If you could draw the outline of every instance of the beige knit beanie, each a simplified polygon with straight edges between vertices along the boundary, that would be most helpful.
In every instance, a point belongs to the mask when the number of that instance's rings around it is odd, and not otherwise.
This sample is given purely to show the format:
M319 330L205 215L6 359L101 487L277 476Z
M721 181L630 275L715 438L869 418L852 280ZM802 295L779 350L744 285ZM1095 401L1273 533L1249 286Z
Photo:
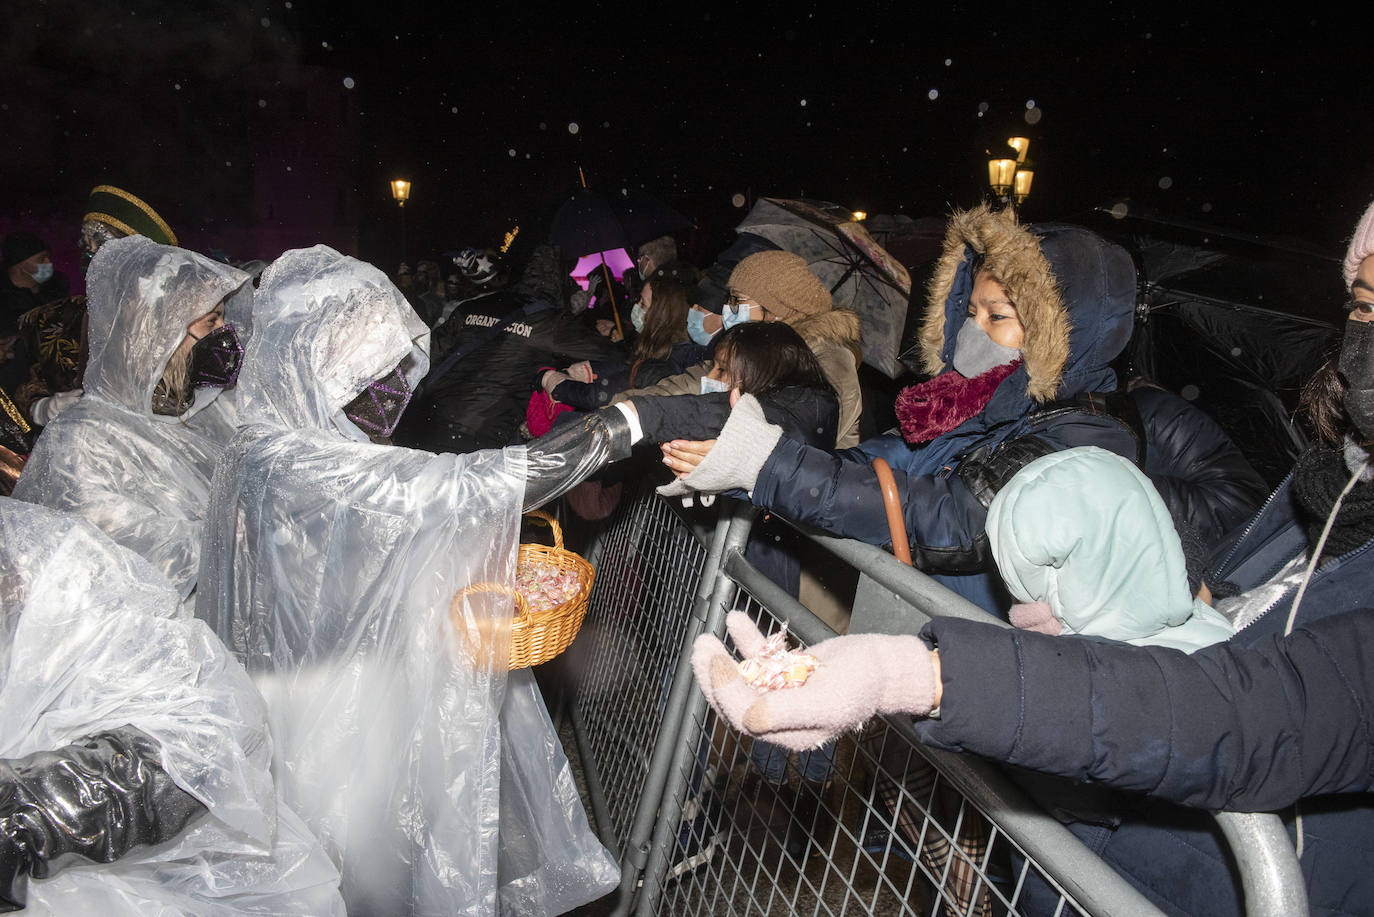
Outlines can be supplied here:
M1347 290L1352 286L1362 260L1374 253L1374 202L1364 213L1355 230L1343 264L1343 274Z
M809 270L805 260L799 256L785 251L763 251L746 257L737 264L728 281L728 288L760 305L783 321L790 323L794 320L831 311L833 305L831 295L816 275Z

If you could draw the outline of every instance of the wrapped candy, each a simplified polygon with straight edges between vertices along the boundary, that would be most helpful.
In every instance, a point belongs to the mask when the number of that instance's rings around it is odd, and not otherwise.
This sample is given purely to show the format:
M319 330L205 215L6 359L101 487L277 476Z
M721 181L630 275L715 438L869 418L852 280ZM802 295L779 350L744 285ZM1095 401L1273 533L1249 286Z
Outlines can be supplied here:
M551 609L576 596L581 586L581 580L577 570L560 568L554 565L536 562L522 563L516 572L516 587L525 597L531 613L537 613Z
M812 654L799 650L789 650L786 645L787 630L785 626L768 637L759 652L742 659L737 666L744 681L760 693L795 687L805 683L812 673L819 665L819 660Z

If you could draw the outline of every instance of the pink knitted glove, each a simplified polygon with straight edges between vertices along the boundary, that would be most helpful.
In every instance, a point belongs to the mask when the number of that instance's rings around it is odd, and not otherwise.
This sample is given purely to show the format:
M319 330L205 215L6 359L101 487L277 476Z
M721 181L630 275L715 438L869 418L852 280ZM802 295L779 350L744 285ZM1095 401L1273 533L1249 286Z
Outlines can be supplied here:
M1043 601L1029 603L1013 604L1009 612L1010 621L1015 627L1055 636L1062 634L1062 623L1054 616L1050 605Z
M866 634L833 637L808 649L821 663L803 685L761 694L742 680L737 663L718 638L705 634L695 641L692 661L697 680L711 706L738 730L796 751L811 749L860 726L874 715L905 713L923 716L931 711L934 694L934 679L930 660L931 652L918 637ZM727 629L741 653L747 656L757 653L766 639L744 612L734 611L727 616Z

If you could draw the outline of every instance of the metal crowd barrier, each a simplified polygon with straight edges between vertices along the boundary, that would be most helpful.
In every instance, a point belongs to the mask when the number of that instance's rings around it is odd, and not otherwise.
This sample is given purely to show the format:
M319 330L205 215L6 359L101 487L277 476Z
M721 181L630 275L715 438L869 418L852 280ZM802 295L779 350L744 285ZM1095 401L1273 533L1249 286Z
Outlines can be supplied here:
M767 748L718 720L694 684L690 664L691 644L702 631L724 636L724 616L735 607L750 611L767 633L783 623L805 645L834 636L834 631L745 560L744 551L757 510L738 501L720 500L713 527L656 496L647 483L605 522L588 553L599 572L582 632L570 652L577 682L568 707L599 836L622 864L622 879L611 913L694 915L848 914L989 916L1018 914L1157 915L1161 912L989 762L920 746L908 720L884 717L834 744L828 764L812 759L806 780L794 755L781 785L759 778L755 764L768 758ZM860 574L849 632L916 633L931 614L996 619L871 545L823 536L810 537ZM1306 914L1304 886L1288 836L1274 815L1224 815L1217 817L1237 859L1251 917Z

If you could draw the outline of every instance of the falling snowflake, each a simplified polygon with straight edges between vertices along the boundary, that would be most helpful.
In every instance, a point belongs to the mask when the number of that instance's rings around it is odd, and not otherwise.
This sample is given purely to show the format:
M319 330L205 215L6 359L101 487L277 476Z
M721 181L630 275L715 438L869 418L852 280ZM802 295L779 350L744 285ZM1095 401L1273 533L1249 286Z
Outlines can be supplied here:
M1168 176L1163 176L1158 181L1158 187L1162 190L1167 190L1171 188L1173 184L1173 179Z
M260 21L262 27L266 28L270 27L271 23L270 19L266 17L262 17Z
M806 107L808 103L806 99L804 98L800 100L800 106L802 107Z
M345 77L343 80L343 84L344 88L352 90L356 86L355 80L351 77Z
M928 97L931 101L938 99L939 95L939 89L932 88L927 93Z
M1123 219L1128 215L1129 211L1128 205L1124 202L1118 202L1112 206L1110 213L1113 218L1119 220Z
M517 151L513 148L509 148L508 153L509 157L513 158L517 156Z
M257 104L259 108L267 108L267 101L264 99L259 99Z
M576 122L570 122L567 129L570 134L576 135L580 130L580 125Z

